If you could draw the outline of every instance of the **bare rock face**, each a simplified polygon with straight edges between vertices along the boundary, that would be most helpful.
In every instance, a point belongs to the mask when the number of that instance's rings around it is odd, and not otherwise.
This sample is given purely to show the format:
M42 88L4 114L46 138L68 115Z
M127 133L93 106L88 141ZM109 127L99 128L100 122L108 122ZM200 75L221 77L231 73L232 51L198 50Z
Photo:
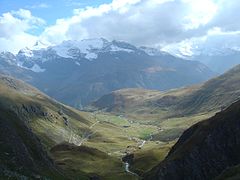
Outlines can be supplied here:
M149 172L145 174L145 179L177 180L183 179L186 180L190 180L194 179L197 180L212 179L216 177L227 168L240 164L240 101L235 103L221 113L218 113L213 117L205 121L199 123L186 130L172 149L164 161L154 168Z

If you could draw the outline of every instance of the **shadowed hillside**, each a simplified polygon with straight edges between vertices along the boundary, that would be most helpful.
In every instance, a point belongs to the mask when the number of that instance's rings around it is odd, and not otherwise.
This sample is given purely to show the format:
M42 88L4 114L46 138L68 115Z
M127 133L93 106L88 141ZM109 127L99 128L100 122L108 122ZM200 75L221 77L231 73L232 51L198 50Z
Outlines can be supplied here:
M196 124L183 133L183 134L178 141L173 147L164 161L162 162L145 175L145 179L160 179L164 180L185 179L211 179L216 177L227 168L233 166L240 164L240 158L239 154L240 148L240 101L238 101L224 111L205 121ZM236 176L237 168L231 170L227 170L222 176L228 177L232 170L232 176Z
M42 146L40 139L35 136L30 129L26 126L22 120L17 117L13 112L7 111L0 107L0 144L1 142L0 151L1 152L0 159L0 177L3 178L17 178L17 179L26 177L35 178L41 178L45 177L52 178L63 179L63 176L60 172L55 166L52 160L49 158L47 153Z

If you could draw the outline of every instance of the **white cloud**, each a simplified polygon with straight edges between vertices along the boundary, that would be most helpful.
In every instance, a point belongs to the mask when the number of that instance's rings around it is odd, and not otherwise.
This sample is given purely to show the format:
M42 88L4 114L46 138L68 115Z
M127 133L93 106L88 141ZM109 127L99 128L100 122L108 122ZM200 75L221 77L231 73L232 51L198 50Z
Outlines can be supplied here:
M100 5L99 7L88 7L74 10L74 14L72 17L64 19L59 19L54 26L48 27L42 35L41 38L49 41L53 43L59 43L64 40L75 39L79 39L99 37L104 37L108 39L115 39L124 40L135 44L148 45L153 45L179 41L194 36L200 36L207 31L201 26L204 26L212 20L218 9L218 5L211 0L202 0L201 2L198 0L113 0L112 3ZM200 27L201 31L197 31Z
M218 8L217 4L210 0L200 0L202 1L196 0L183 0L183 2L189 4L190 6L188 7L190 12L185 18L186 22L185 26L186 30L191 29L195 29L202 25L205 25L212 20L215 15L216 15Z
M2 16L0 16L0 51L10 51L16 53L20 49L26 46L29 46L34 44L38 38L37 36L31 35L28 31L38 27L44 25L45 22L42 19L32 16L31 12L27 10L21 9L18 11L14 11L2 14Z
M206 39L213 39L229 38L228 42L232 42L231 38L235 38L239 35L240 25L238 18L240 15L240 5L238 0L147 0L114 0L110 3L101 5L97 7L86 7L73 10L73 15L62 19L58 19L54 25L46 27L43 33L38 37L41 41L56 44L60 43L64 40L79 40L87 38L97 38L101 37L109 39L123 40L138 45L143 45L161 47L165 46L165 50L180 52L190 55L196 52L195 49L205 42L215 45L217 43L212 43ZM11 40L20 47L19 36L24 37L31 42L37 38L27 33L30 29L35 28L44 23L40 18L33 17L30 11L24 10L20 10L16 12L5 13L0 18L0 38L4 40ZM222 43L222 48L225 42L219 41L218 45ZM72 3L76 2L72 0L65 0ZM25 41L21 46L23 47L27 44ZM234 42L234 47L238 44Z
M228 53L232 53L232 50L236 51L240 51L240 31L224 31L223 32L221 28L214 28L210 29L205 36L197 37L190 38L177 43L175 43L169 44L163 47L162 48L163 51L166 51L181 57L184 56L200 55L205 55L220 54L223 52Z
M51 6L48 4L44 3L40 3L38 4L37 4L26 6L27 9L43 9L48 8Z
M238 20L240 16L240 5L238 0L211 0L217 5L216 10L210 21L203 26L197 29L199 31L204 29L204 34L197 36L193 36L183 40L179 42L169 44L161 49L165 50L172 53L172 54L185 55L189 56L193 55L202 54L206 54L210 55L214 53L231 52L231 50L235 50L240 51L240 21ZM206 8L210 8L208 5Z

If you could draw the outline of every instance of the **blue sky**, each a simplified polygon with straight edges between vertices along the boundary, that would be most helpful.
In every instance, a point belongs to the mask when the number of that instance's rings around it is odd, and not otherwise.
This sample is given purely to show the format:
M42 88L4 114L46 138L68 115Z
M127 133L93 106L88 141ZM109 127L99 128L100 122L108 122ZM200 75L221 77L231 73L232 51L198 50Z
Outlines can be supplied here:
M0 14L2 14L11 11L16 11L20 9L26 9L31 10L33 16L39 17L43 19L47 22L48 25L54 24L56 20L60 18L64 18L72 16L73 12L73 9L82 8L89 6L96 7L102 4L107 3L109 3L113 0L0 0Z

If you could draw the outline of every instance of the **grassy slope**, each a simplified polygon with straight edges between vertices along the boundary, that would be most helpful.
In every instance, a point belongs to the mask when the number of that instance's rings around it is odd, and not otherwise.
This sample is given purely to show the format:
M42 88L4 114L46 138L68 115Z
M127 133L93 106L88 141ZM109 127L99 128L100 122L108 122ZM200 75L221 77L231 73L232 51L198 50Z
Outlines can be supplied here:
M43 146L48 150L53 146L59 143L64 141L68 141L70 134L78 135L86 131L90 131L87 127L91 122L81 117L80 113L70 108L58 103L40 92L32 87L22 82L6 76L0 76L0 108L12 115L16 114L17 119L13 121L23 126L26 126L29 131L33 131L40 139ZM22 139L26 142L26 146L30 145L28 140L32 137L24 136ZM67 117L69 122L68 126L65 125L63 117ZM15 126L10 128L15 132ZM2 113L0 118L5 118ZM18 135L20 133L17 131Z
M158 112L162 113L161 117L166 117L186 115L210 112L212 111L214 112L220 110L222 106L229 106L233 102L240 98L239 81L240 83L240 64L226 73L220 76L210 80L205 83L201 85L178 89L172 90L165 92L154 91L150 90L138 89L125 89L116 91L104 96L97 101L92 105L99 109L104 109L111 112L120 112L129 114L140 113L144 115L145 112L149 114L154 114Z
M133 163L131 167L131 169L138 173L139 175L143 175L143 173L148 171L154 167L165 158L171 147L174 145L175 141L171 141L173 142L165 143L157 143L153 142L146 144L145 148L141 151L139 151L134 154L134 158Z
M4 109L12 114L16 114L19 122L23 123L37 135L45 149L49 151L49 154L68 177L84 179L84 177L94 176L94 175L102 177L105 179L136 179L136 177L125 172L121 159L125 152L128 145L138 146L136 140L129 139L130 136L137 136L139 139L149 135L149 133L156 130L156 127L151 127L145 126L139 127L137 123L126 132L126 128L122 127L126 124L130 124L128 121L118 117L100 113L95 116L95 113L80 112L76 110L58 103L30 86L29 86L22 82L5 76L0 76L0 107ZM75 147L64 151L52 151L52 149L56 148L61 144L70 144ZM81 144L89 147L84 151L79 150L77 146ZM64 117L68 119L67 125L65 124ZM24 139L28 139L26 136Z
M148 170L162 160L167 153L169 149L173 144L171 142L177 139L182 133L185 130L197 122L204 120L212 116L221 109L222 106L226 107L239 98L240 93L239 89L240 75L240 67L239 65L225 74L209 81L201 85L172 90L167 92L163 92L140 89L125 89L116 91L104 96L94 103L90 108L103 110L105 113L101 112L98 118L103 120L111 124L113 130L115 126L128 126L123 131L129 136L133 135L141 139L148 139L152 133L152 141L147 142L143 149L137 151L136 144L127 141L121 133L114 141L114 135L116 131L112 132L112 133L106 130L106 137L110 134L114 143L102 144L102 150L105 147L110 147L105 152L111 152L118 149L121 149L120 153L124 152L124 145L129 144L134 147L134 162L131 167L134 170L140 174ZM115 141L119 141L121 136L122 144L117 143L118 147L115 147ZM95 147L90 140L89 145ZM153 143L161 143L157 145Z
M126 152L135 154L134 160L130 168L141 174L154 166L166 156L175 139L179 137L182 132L193 124L198 122L211 116L219 109L219 105L215 107L209 104L214 108L210 110L205 108L207 105L194 101L199 95L204 96L205 89L213 89L208 93L215 93L213 87L217 87L217 92L220 91L224 81L223 93L229 83L237 84L238 79L238 75L232 75L238 73L238 68L235 71L224 76L208 82L203 85L173 90L166 92L152 91L140 89L129 89L116 91L108 97L104 97L100 102L102 107L108 104L107 111L116 112L112 114L100 112L89 113L85 112L80 112L56 102L33 88L19 82L15 85L13 85L5 80L0 81L0 102L6 107L18 114L38 136L42 141L43 145L49 150L63 143L69 143L77 145L81 144L95 150L96 157L89 153L73 150L68 150L63 152L54 151L53 157L68 174L69 176L73 176L75 171L83 175L98 175L104 178L114 177L118 179L125 178L133 178L135 177L125 173L121 159ZM234 94L227 100L232 101L236 98L238 93L235 86L231 86L229 93ZM199 104L200 110L192 113L191 101L193 105ZM94 163L99 166L104 167L101 172L96 170ZM96 155L98 150L104 153L106 157ZM141 148L138 147L146 139L145 145ZM65 124L64 117L68 118L68 125ZM187 107L182 109L177 106ZM113 164L107 164L110 160ZM15 86L20 88L15 90ZM213 102L210 97L209 102ZM176 111L177 107L181 111ZM151 134L153 139L150 140ZM186 112L186 115L181 114ZM107 98L106 102L103 100Z
M104 96L97 101L93 103L91 108L97 108L116 115L122 115L131 121L149 125L157 126L163 130L155 135L155 139L168 141L180 136L183 131L192 125L200 121L210 117L223 108L225 108L240 98L240 65L232 69L228 72L201 85L172 90L164 92L140 89L125 89L116 91Z
M122 162L117 159L108 155L105 153L94 148L90 148L85 146L75 146L71 144L61 144L51 149L51 152L57 160L57 163L60 167L68 172L74 177L78 176L79 172L79 169L87 174L91 177L95 177L96 176L105 179L135 179L135 178L128 175L123 171L124 168Z

